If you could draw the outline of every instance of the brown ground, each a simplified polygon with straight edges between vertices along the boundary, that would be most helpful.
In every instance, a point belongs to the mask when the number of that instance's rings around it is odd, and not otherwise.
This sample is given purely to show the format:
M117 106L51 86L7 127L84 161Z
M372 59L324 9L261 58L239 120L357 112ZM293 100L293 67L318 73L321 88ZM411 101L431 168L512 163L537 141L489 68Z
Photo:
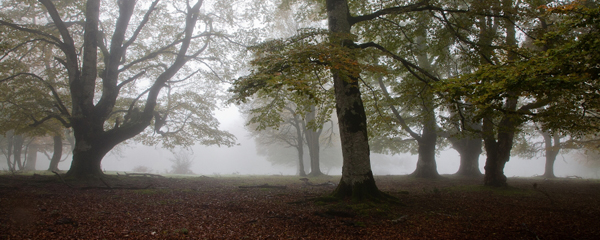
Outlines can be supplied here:
M280 176L165 178L133 177L113 177L101 182L70 182L71 188L54 176L20 176L0 175L0 239L379 239L600 239L600 180L552 179L508 179L511 187L498 189L481 187L481 179L463 179L448 177L438 180L418 180L403 176L380 176L375 179L380 189L398 198L401 203L359 204L348 202L332 202L327 198L314 199L332 191L330 187L304 187L298 177ZM262 184L285 185L287 189L265 188L238 188ZM339 180L334 177L323 177L310 180L315 183ZM151 185L146 189L113 189L118 188L142 188Z

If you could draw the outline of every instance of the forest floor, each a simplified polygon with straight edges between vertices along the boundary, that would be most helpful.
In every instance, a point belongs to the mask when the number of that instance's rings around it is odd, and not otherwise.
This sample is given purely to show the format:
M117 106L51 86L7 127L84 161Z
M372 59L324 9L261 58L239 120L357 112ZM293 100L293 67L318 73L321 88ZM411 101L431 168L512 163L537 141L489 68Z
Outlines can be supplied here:
M0 239L402 239L600 239L600 181L579 179L510 178L507 188L489 188L481 186L482 178L471 179L448 176L435 180L420 180L405 176L376 176L376 183L382 191L398 198L398 203L356 203L349 201L333 201L325 196L334 190L333 186L308 187L295 176L245 176L211 177L201 176L181 178L110 176L101 181L80 182L64 181L53 175L31 175L25 176L0 174ZM309 180L315 184L330 181L336 183L340 178L325 176Z

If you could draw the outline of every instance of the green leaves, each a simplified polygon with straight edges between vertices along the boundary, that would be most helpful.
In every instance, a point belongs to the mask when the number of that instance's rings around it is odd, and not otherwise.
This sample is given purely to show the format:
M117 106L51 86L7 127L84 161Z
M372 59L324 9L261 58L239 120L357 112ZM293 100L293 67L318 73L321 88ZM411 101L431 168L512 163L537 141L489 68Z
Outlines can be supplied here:
M437 84L438 89L452 99L467 102L476 106L480 113L503 109L503 100L512 95L519 97L523 102L517 111L521 118L533 120L542 124L543 129L579 134L598 130L599 118L597 112L600 108L600 81L600 57L599 24L600 14L598 8L589 9L575 3L547 10L549 14L557 14L564 19L558 26L556 30L546 34L536 43L550 49L536 53L531 57L503 64L480 66L478 70L471 74L467 74L457 78L447 80Z

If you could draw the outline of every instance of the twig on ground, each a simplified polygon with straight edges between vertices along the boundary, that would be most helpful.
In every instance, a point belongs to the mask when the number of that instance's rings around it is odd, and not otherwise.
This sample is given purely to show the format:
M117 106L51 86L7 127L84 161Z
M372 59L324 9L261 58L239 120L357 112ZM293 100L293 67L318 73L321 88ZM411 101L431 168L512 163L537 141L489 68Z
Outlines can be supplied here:
M102 183L106 185L109 189L112 189L112 187L101 178L99 178Z
M67 183L58 172L54 171L51 172L53 173L59 177L62 182L70 188L74 188L74 187Z

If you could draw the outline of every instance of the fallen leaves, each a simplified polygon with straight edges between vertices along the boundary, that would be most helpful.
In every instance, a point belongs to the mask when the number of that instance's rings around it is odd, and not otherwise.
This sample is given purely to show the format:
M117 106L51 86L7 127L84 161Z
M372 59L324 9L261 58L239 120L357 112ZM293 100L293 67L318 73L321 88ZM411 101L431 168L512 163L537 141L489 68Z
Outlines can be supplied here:
M313 199L331 192L331 188L307 188L295 177L249 177L221 178L155 179L115 177L107 179L107 184L143 185L152 180L153 188L133 190L129 189L72 189L58 180L54 181L34 179L30 177L2 176L0 180L0 239L241 239L536 239L563 239L567 238L590 239L600 234L596 226L600 219L600 184L596 181L563 179L540 182L535 190L531 186L535 179L510 179L510 189L480 188L480 179L473 180L449 178L442 181L420 181L405 177L376 177L379 188L397 197L403 204L359 204L348 202L317 201ZM239 188L240 185L259 186L263 184L287 186L284 188ZM541 188L547 195L536 190Z

